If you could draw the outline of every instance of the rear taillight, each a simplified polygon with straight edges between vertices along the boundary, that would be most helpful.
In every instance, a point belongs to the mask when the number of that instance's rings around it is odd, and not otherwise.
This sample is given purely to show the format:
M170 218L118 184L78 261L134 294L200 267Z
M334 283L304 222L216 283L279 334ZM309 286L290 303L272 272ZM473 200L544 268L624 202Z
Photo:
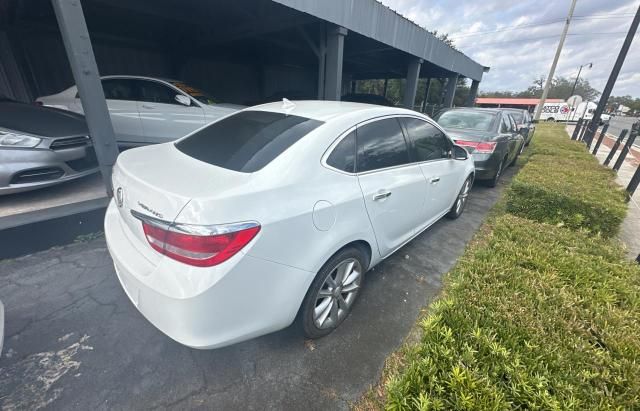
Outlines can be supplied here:
M484 142L461 140L455 140L456 145L457 145L470 149L471 152L481 154L489 154L493 153L497 144L496 142Z
M220 264L235 255L257 235L261 228L258 223L242 223L212 226L167 225L157 224L150 220L138 217L142 220L143 229L147 240L153 249L166 256L189 265L201 267L208 267Z

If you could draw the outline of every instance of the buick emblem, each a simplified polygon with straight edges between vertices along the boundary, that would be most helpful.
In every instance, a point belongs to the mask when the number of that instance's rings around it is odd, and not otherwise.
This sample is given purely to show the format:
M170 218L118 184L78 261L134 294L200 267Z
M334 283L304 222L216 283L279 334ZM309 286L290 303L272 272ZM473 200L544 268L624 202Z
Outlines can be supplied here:
M118 207L122 207L123 205L124 199L124 195L122 187L118 187L116 191L116 203Z

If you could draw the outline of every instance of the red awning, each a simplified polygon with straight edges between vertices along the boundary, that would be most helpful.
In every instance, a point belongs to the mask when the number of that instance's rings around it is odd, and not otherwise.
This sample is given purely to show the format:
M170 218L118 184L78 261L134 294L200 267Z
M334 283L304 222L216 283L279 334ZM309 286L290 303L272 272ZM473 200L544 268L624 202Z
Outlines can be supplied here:
M526 106L531 105L535 105L539 103L539 99L535 98L488 98L480 97L476 99L476 104L511 105L524 105ZM551 103L558 103L565 101L562 99L546 99L546 102Z

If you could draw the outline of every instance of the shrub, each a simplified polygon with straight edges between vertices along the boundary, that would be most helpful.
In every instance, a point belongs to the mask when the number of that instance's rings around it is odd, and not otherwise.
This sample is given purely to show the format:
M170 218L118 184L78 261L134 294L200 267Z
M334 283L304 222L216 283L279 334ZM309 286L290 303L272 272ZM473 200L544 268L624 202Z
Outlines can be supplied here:
M626 194L615 182L615 173L601 166L585 149L583 143L571 141L555 127L539 127L533 145L529 160L520 172L513 180L506 194L506 210L510 213L541 222L563 225L575 229L583 229L609 237L615 235L626 214Z
M405 369L387 385L387 409L544 409L635 408L640 402L640 302L640 267L624 261L620 248L609 240L504 214L489 225L449 275L445 295L431 307L429 316L420 322L424 333L419 344L408 349Z

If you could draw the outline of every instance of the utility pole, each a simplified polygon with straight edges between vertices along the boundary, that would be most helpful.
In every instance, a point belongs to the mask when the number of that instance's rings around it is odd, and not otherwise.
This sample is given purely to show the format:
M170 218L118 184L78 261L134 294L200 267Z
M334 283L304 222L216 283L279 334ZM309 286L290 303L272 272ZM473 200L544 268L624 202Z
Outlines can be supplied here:
M548 94L549 89L554 77L555 71L563 46L573 14L577 0L572 0L571 6L565 24L555 56L548 75L546 80L545 87L537 108L534 118L535 122L539 120L542 110Z
M617 59L611 72L610 76L604 89L593 117L585 136L589 140L591 140L597 130L601 117L616 81L638 27L640 20L640 5L632 22Z

